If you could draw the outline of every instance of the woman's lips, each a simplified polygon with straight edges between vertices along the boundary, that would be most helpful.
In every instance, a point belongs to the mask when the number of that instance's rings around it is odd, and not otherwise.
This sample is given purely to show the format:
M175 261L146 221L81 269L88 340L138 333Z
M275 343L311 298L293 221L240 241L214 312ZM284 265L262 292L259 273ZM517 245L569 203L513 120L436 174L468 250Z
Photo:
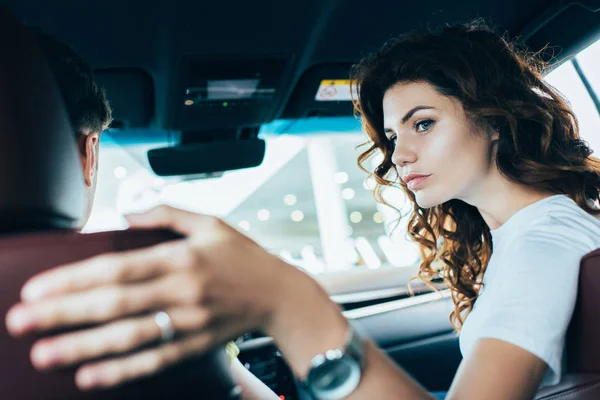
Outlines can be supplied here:
M421 187L422 187L423 182L431 175L426 175L428 176L421 176L413 179L409 181L407 185L409 190L413 191L417 190Z

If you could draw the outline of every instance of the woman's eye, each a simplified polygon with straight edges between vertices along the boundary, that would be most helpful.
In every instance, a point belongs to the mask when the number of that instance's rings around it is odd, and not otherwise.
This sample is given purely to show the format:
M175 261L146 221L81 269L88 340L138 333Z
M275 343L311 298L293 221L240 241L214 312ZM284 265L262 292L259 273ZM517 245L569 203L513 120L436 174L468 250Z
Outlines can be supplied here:
M397 143L397 137L396 135L392 135L389 139L390 144L391 144L395 147Z
M425 132L431 129L435 122L435 121L428 119L427 120L423 120L419 121L415 124L415 129L419 132Z

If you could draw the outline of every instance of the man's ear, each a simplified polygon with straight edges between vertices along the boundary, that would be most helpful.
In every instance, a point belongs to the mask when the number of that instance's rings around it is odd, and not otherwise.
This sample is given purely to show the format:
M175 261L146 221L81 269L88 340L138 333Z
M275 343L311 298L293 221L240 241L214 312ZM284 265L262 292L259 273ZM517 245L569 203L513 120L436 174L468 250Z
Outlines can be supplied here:
M91 132L86 135L84 134L80 135L78 142L83 173L86 186L91 187L94 183L97 172L99 133L95 132Z

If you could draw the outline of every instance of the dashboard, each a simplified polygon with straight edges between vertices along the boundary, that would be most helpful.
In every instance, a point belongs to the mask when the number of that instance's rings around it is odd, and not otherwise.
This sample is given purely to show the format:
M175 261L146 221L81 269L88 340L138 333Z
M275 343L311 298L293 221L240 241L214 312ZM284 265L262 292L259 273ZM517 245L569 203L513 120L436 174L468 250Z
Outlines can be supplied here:
M267 337L261 337L259 333L255 333L244 336L238 343L240 350L239 360L245 367L284 400L298 400L302 399L296 379L277 348L273 340Z
M403 325L402 318L397 318L399 314L410 311L411 315L420 311L431 314L431 310L427 307L444 298L449 301L449 290L426 293L414 296L394 291L382 290L377 293L373 292L356 294L344 296L333 296L332 299L340 304L344 310L346 318L358 321L378 344L388 348L390 343L399 343L411 336L404 334L398 336L387 333L387 328L379 322L373 324L373 319L384 320L388 326ZM278 349L273 339L264 335L260 332L251 332L238 339L237 344L240 349L239 360L244 366L284 400L303 400L307 399L281 353ZM432 329L430 324L425 327L425 332L411 332L421 337L429 336L427 332L431 329L432 333L448 331L444 327L447 322L448 309L442 306L442 319L443 323L441 329ZM450 338L442 338L452 343L456 340L453 334ZM409 341L414 344L413 337ZM404 352L400 347L399 351Z

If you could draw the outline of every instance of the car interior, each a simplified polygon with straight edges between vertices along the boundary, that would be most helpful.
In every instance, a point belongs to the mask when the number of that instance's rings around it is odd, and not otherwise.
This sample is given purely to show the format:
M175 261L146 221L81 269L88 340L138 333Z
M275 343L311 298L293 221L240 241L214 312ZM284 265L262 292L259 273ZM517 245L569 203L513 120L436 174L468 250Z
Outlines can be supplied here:
M4 314L18 300L20 287L31 275L53 266L107 252L138 248L176 238L168 231L129 232L116 221L78 235L71 230L82 216L77 210L82 183L71 129L54 80L26 27L40 28L76 49L91 65L112 106L114 121L107 133L106 155L100 157L113 181L148 180L149 191L124 193L134 185L117 189L107 182L97 195L101 208L105 201L121 214L128 209L127 197L147 206L149 193L160 191L180 200L182 193L195 193L184 206L203 213L233 203L226 211L214 211L250 235L265 234L266 246L316 276L349 319L356 320L381 348L429 391L447 391L461 361L457 335L447 318L452 310L450 294L442 282L434 282L433 288L412 279L419 261L411 247L401 248L413 258L396 268L390 242L382 239L384 211L380 209L369 222L362 212L337 208L356 200L375 208L367 183L362 191L342 187L361 173L356 167L356 145L366 140L354 115L349 73L353 64L394 36L413 30L480 18L519 39L550 64L549 82L562 82L584 130L600 133L600 46L600 0L565 1L547 0L516 1L406 2L339 0L224 2L137 0L71 1L3 0L0 9L0 177L0 217L3 235L0 239L0 307ZM191 359L152 378L137 381L109 391L82 393L74 386L73 369L41 374L29 364L29 349L35 338L11 339L3 325L1 331L0 392L12 399L157 398L239 398L239 393L227 369L222 349ZM597 312L600 301L600 249L582 259L578 301L568 334L566 352L567 373L559 385L542 389L535 399L600 399L600 326ZM237 340L240 361L284 400L303 399L295 379L272 339L259 332L250 332ZM328 231L326 221L362 234L351 243L355 259L348 268L335 266L347 262L345 252L327 251L354 234L346 231L341 237ZM272 198L285 195L286 222L278 225ZM318 193L328 189L334 173L339 201L326 202ZM323 148L338 155L336 166L323 161ZM352 176L339 172L352 163L357 172ZM299 205L311 198L316 205L301 211ZM243 200L233 204L237 192L248 191ZM141 172L135 175L126 163L132 161ZM289 150L299 142L310 143L300 150ZM97 221L111 219L98 211ZM270 219L269 232L259 224ZM600 143L600 137L588 136L586 140ZM576 100L578 89L586 101ZM314 228L301 227L312 220ZM252 209L254 221L246 215Z

